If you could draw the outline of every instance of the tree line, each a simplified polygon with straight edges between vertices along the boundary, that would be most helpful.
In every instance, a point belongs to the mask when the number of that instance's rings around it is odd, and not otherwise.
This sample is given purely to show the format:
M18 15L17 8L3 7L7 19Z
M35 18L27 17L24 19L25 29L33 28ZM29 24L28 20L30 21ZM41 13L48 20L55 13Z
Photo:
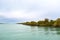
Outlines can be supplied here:
M60 27L60 18L58 18L55 20L50 20L47 18L42 21L40 20L36 22L34 21L21 23L21 24L33 26L49 26Z

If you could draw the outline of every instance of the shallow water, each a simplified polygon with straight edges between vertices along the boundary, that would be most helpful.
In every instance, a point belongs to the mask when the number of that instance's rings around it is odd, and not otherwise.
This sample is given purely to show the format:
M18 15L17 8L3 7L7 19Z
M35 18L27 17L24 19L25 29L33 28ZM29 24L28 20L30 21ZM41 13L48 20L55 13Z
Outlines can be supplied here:
M60 40L60 28L56 28L44 27L33 26L29 26L18 24L0 24L0 40Z

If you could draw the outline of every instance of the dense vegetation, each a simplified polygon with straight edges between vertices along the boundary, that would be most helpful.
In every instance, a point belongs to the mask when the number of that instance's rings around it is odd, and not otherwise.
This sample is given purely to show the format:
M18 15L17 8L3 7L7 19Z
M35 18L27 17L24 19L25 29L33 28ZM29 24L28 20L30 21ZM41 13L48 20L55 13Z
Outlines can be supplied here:
M60 27L60 18L59 18L55 20L44 19L46 20L42 21L40 21L34 22L36 21L27 22L21 23L21 24L34 26L49 26Z

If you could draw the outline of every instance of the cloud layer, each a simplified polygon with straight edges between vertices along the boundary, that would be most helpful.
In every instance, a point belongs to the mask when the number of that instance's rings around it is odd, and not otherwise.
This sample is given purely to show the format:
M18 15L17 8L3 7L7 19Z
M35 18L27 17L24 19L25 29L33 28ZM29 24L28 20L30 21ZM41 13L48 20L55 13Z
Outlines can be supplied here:
M46 18L53 19L60 17L60 10L59 12L60 8L60 0L0 0L0 16L2 16L8 19L10 18L11 19L12 18L26 21L27 19L27 21L30 20L37 20Z

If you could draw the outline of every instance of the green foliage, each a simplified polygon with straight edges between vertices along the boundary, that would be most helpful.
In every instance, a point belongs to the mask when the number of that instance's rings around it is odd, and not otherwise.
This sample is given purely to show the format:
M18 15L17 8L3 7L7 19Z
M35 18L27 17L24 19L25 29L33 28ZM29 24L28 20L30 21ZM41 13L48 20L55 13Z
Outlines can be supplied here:
M38 21L37 24L38 22L38 26L46 25L45 24L45 22L43 21Z
M33 26L38 24L34 21L31 21L30 24Z
M45 19L45 23L49 22L49 19Z
M56 22L54 20L50 20L49 25L50 26L54 26L52 25Z
M28 25L35 26L38 24L34 21L30 21L32 22L27 22L24 24Z
M50 20L49 22L49 19L45 19L44 21L40 21L36 22L35 21L27 22L23 23L26 25L37 26L59 26L60 28L60 18L58 18L58 19L54 21L55 20Z
M54 24L54 26L60 27L60 18L58 18Z

